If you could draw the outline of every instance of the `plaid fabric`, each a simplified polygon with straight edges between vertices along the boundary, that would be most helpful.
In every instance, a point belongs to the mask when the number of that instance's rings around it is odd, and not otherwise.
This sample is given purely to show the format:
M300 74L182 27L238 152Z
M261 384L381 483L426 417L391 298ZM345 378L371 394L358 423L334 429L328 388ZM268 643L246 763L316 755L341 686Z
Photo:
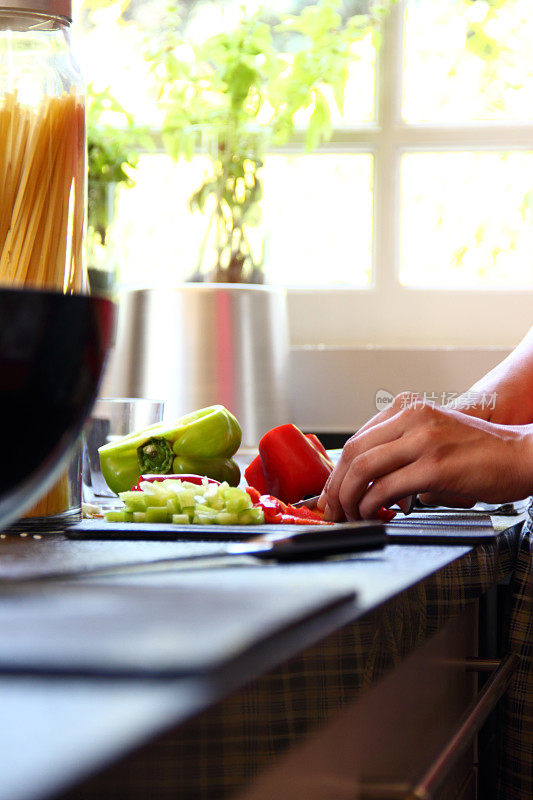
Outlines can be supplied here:
M206 712L157 739L68 795L71 800L101 797L111 800L142 798L212 800L225 798L246 785L277 756L329 719L449 621L495 584L509 578L514 567L517 535L515 531L500 536L496 545L478 546L417 586L397 597L218 703ZM500 798L518 797L525 800L526 794L504 794Z
M510 587L512 604L509 625L509 650L520 655L519 666L502 704L502 715L498 786L498 797L502 800L531 800L533 796L533 578L532 574L533 554L533 523L532 508L530 505L529 516L520 539L516 565Z

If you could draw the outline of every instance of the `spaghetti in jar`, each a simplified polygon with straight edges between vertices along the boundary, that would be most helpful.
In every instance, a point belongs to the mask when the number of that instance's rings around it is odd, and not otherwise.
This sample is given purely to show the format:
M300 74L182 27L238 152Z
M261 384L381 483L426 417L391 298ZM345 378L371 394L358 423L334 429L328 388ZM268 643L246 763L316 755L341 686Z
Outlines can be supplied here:
M0 287L41 289L69 293L85 293L88 285L85 264L86 166L85 94L81 75L72 54L70 38L71 0L9 0L0 4ZM79 480L65 473L57 484L27 516L34 516L79 513L81 500Z

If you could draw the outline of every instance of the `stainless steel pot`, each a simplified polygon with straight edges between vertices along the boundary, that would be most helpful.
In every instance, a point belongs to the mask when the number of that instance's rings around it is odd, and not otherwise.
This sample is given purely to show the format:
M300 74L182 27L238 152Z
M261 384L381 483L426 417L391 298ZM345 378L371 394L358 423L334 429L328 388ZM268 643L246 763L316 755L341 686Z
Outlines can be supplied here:
M255 447L263 433L276 425L290 421L288 368L289 344L286 291L278 287L228 284L185 284L173 289L129 290L121 293L116 345L102 390L106 396L157 397L165 401L165 419L171 419L198 408L217 403L223 404L236 415L243 428L243 447Z

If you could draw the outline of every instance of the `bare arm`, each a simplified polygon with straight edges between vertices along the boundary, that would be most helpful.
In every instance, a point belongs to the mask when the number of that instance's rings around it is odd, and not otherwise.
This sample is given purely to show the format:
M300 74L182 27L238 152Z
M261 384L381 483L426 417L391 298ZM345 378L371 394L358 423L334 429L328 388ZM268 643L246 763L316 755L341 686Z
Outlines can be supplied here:
M380 506L392 504L410 495L422 493L435 497L445 504L467 506L478 500L497 503L523 499L533 492L533 424L520 426L500 425L445 408L433 408L424 404L401 408L401 398L393 404L394 413L379 423L353 436L345 445L341 458L329 478L318 504L329 520L374 518Z
M455 407L467 414L496 423L510 425L521 425L533 422L533 327L513 351L498 365L474 384L469 391L464 394ZM471 405L474 393L478 395L478 400L475 405Z
M329 519L354 519L373 516L380 504L389 504L413 494L419 494L426 503L468 507L480 500L495 502L518 500L533 492L533 330L532 328L511 354L464 393L452 410L431 408L413 400L413 395L399 395L389 408L369 420L345 445L341 459L329 479L319 503Z

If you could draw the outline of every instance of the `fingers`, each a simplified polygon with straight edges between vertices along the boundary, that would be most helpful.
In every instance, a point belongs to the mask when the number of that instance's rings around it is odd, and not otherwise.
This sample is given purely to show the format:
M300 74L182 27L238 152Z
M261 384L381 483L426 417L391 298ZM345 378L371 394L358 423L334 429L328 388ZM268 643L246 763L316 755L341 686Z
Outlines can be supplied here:
M375 480L359 502L358 511L362 519L373 519L377 517L378 509L383 506L388 507L409 494L415 492L417 486L423 485L425 468L422 461L411 462L397 470Z
M405 427L405 422L399 414L369 429L363 433L358 433L347 442L338 463L329 477L318 504L318 508L324 511L326 519L337 521L345 519L358 519L357 502L364 492L369 481L375 477L376 469L380 475L383 470L394 469L404 464L408 456L405 446L395 449L376 450L386 445L389 447L401 437Z
M397 501L397 504L402 512L406 515L409 515L412 511L416 502L416 498L415 494Z
M382 421L367 429L354 435L346 444L339 462L329 478L320 501L320 507L328 520L337 521L344 519L353 520L374 515L379 505L405 501L411 495L425 490L436 489L439 484L441 458L439 453L447 439L446 427L455 413L419 404L402 410L386 419L383 413ZM410 471L406 474L402 471L411 463L417 463L417 472ZM404 485L406 476L411 482ZM462 416L455 411L456 418Z
M360 518L365 518L364 513L360 506L361 500L371 492L375 484L382 480L384 476L400 473L402 469L413 460L414 456L411 439L399 439L393 442L377 446L354 460L346 474L339 492L339 500L343 515L349 520ZM403 499L407 493L399 494L394 489L394 501Z

